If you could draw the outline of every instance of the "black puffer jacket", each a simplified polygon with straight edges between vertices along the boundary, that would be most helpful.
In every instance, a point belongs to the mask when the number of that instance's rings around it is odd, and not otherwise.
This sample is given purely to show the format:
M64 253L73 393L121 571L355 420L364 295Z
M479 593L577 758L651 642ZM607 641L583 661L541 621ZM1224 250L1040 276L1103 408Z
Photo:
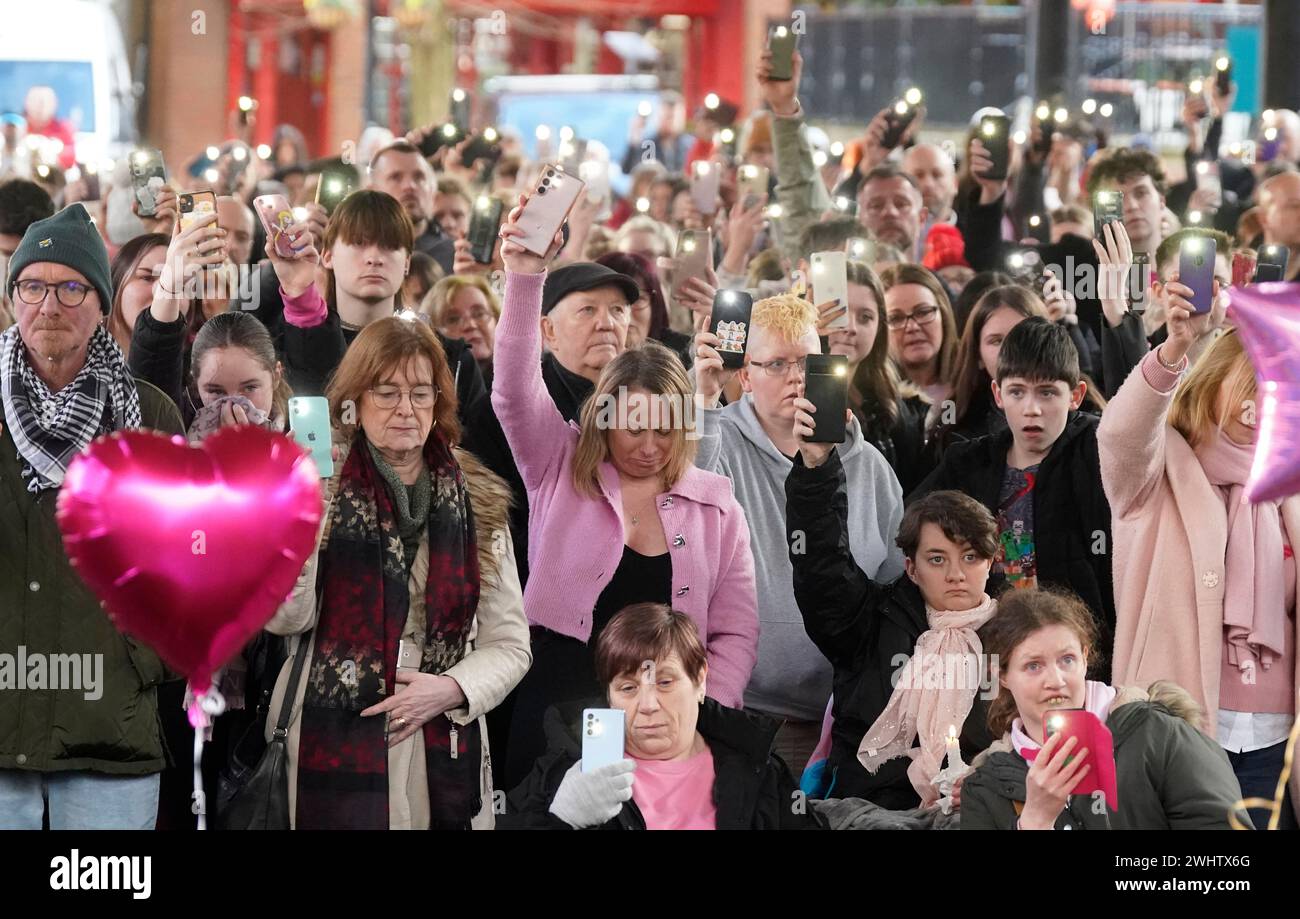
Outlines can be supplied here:
M835 777L827 797L865 799L886 808L901 810L919 806L920 800L905 772L911 759L898 758L885 762L874 776L860 764L856 753L866 732L884 710L893 692L893 679L913 653L917 639L928 627L923 597L906 575L887 585L873 583L853 560L848 540L846 479L836 450L816 469L808 469L797 455L786 483L786 519L794 576L794 593L809 636L833 666L833 717L830 767ZM960 739L964 759L968 762L994 739L987 729L987 703L973 687L975 702L962 728Z
M718 830L822 829L819 823L800 795L785 763L772 750L779 724L768 717L723 706L708 697L700 706L697 730L711 749L715 772L714 798ZM587 700L550 708L545 722L549 751L538 761L531 776L511 793L508 815L497 824L503 828L571 829L548 811L566 772L581 759L579 728L584 707L606 707L603 700ZM606 830L646 830L644 818L634 801L627 801L617 817L598 828Z
M1100 418L1083 412L1071 412L1064 430L1040 465L1034 491L1034 537L1039 583L1066 587L1075 592L1093 611L1101 631L1099 647L1103 659L1108 659L1113 645L1115 614L1111 561L1111 511L1102 485L1096 433ZM978 500L995 515L1013 433L1008 430L949 448L933 474L907 498L909 504L935 490L956 489Z

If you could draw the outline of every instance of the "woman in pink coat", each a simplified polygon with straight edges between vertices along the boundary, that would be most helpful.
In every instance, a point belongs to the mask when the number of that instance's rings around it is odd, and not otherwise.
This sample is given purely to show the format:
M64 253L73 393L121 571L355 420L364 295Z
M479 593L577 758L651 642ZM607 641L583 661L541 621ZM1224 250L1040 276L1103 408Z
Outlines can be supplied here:
M1295 715L1300 673L1297 668L1295 616L1298 581L1292 546L1300 536L1300 496L1254 504L1244 503L1244 489L1255 454L1255 372L1237 334L1231 328L1214 341L1188 373L1187 353L1209 317L1191 319L1188 288L1170 281L1169 339L1143 359L1104 412L1098 436L1104 487L1113 513L1113 566L1117 616L1112 683L1145 685L1164 678L1185 687L1207 713L1202 728L1225 748L1246 797L1273 798L1282 766L1285 742ZM1295 827L1294 812L1288 801L1282 824Z
M529 500L529 575L523 598L532 633L533 667L517 690L508 750L507 782L521 781L546 748L543 719L550 706L598 694L593 650L602 628L622 607L641 602L664 603L691 616L704 640L709 667L708 696L738 709L756 659L759 628L753 562L746 519L727 478L694 467L693 389L677 356L652 341L609 360L581 412L581 427L565 422L543 384L541 325L574 336L591 324L593 341L599 341L601 316L629 310L635 287L626 277L592 262L569 265L547 274L546 262L514 241L521 233L515 212L502 230L502 254L507 270L503 309L496 336L492 404L516 460Z

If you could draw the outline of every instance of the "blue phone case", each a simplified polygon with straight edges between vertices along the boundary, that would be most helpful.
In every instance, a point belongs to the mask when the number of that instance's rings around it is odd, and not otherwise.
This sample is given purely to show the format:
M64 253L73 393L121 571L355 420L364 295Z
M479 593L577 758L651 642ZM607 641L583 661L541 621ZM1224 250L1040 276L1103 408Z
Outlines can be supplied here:
M1194 237L1184 241L1180 249L1179 272L1178 282L1192 289L1193 294L1190 299L1196 315L1209 314L1213 301L1213 285L1216 260L1216 244L1213 239L1204 237Z
M582 772L589 772L624 759L624 711L617 709L588 709L583 710L581 730L582 734Z
M331 432L328 402L323 396L290 398L288 407L290 431L294 440L309 452L322 478L332 477L334 471L331 450Z

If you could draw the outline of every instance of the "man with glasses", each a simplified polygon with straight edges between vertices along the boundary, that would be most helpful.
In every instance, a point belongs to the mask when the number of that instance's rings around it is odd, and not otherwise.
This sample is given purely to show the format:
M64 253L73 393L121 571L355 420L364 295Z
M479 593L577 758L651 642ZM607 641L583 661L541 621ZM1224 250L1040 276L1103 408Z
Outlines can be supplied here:
M52 660L52 655L89 655L101 662L99 686L92 691L38 688L0 690L0 828L40 829L47 814L50 828L153 829L157 815L159 779L165 760L158 718L157 688L165 671L156 653L117 632L96 598L71 569L55 519L58 491L70 462L98 435L134 428L150 428L174 435L184 431L176 408L161 391L129 376L122 354L102 323L111 303L110 270L106 247L84 207L77 204L30 226L12 255L6 289L14 304L17 324L0 335L0 560L0 654Z
M755 564L761 629L758 660L745 695L745 706L785 721L776 741L777 751L798 774L816 745L831 689L832 668L807 635L793 592L793 568L789 557L802 551L802 545L786 542L785 521L786 481L793 467L802 464L794 431L796 409L810 407L803 398L807 355L820 352L816 308L806 300L788 294L757 301L752 310L745 366L739 371L723 370L719 349L723 342L707 331L698 335L695 365L697 395L703 400L698 467L728 475L748 519ZM857 562L873 581L891 581L903 572L903 555L894 541L903 512L902 489L884 457L865 441L857 418L850 415L845 439L837 448L846 473L850 546ZM724 384L738 372L745 396L724 408L716 408Z

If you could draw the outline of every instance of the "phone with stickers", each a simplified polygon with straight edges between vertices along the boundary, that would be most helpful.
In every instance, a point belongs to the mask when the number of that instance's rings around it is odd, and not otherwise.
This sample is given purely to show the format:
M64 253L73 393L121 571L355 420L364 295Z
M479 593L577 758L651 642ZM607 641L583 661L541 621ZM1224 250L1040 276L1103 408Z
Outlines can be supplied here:
M131 182L134 194L139 206L139 216L144 217L154 217L157 213L157 199L166 186L167 178L166 170L161 151L154 149L140 149L133 152L129 158Z
M286 197L281 194L262 195L254 199L253 205L265 232L275 251L282 259L292 259L296 254L286 231L294 222L293 212Z
M180 231L184 232L207 215L217 213L216 196L212 191L185 192L179 196L179 219Z

